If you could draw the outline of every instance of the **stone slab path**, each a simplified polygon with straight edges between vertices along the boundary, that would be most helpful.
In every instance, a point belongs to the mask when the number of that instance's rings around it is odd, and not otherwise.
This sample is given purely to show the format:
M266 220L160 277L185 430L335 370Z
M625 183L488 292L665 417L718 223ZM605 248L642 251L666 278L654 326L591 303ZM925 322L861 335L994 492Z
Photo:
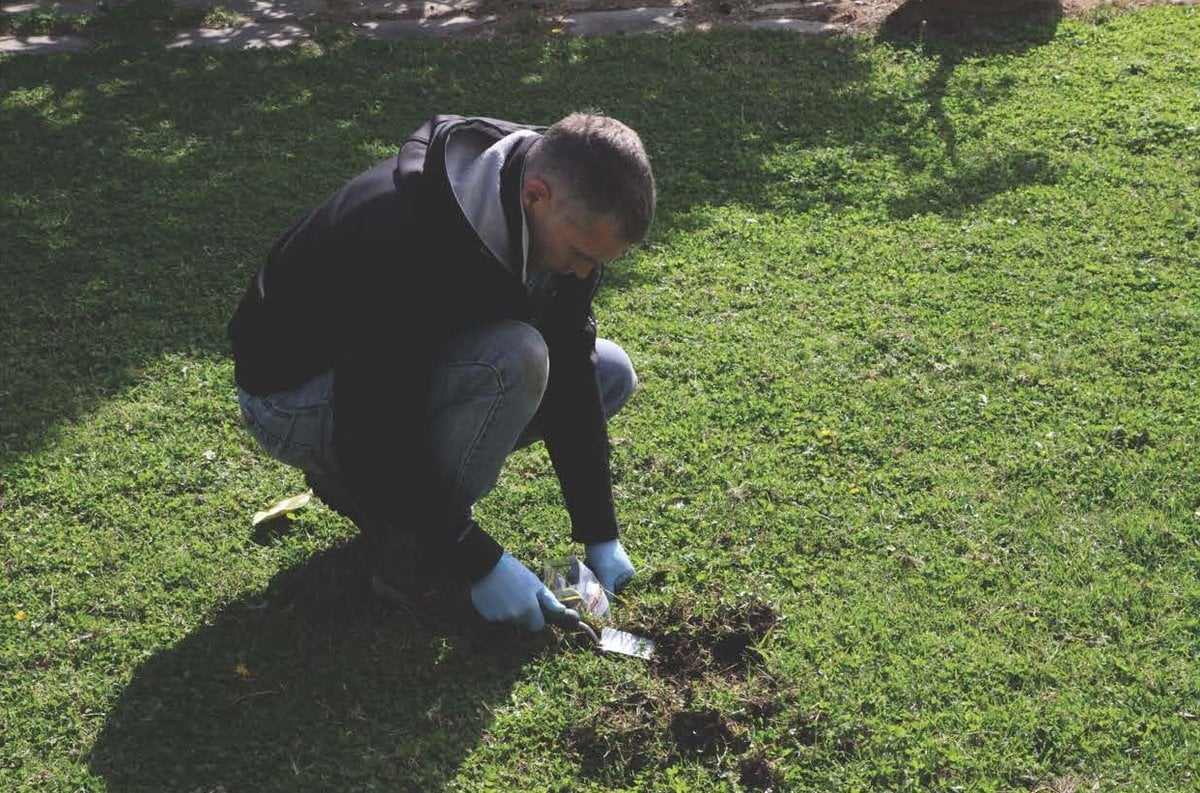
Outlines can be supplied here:
M483 0L443 0L434 3L421 0L171 0L176 9L200 15L213 8L223 9L221 27L195 27L173 31L165 45L169 48L210 47L237 49L273 48L300 45L310 41L314 22L340 18L362 37L389 40L418 36L485 36L503 32L505 22L516 21L528 28L538 26L560 35L624 35L713 29L718 26L784 30L806 35L826 35L843 31L844 25L811 20L814 12L827 5L819 0L740 4L736 16L728 3L699 8L690 0L658 0L659 6L635 6L615 0L546 0L534 3L506 3ZM48 15L77 18L113 12L128 0L0 0L0 14L16 21L22 15ZM0 52L30 54L80 51L93 43L80 35L0 35Z
M816 36L874 29L890 13L904 4L904 0L553 0L170 0L178 18L165 23L164 45L169 48L210 47L237 49L273 48L302 45L310 41L316 24L339 24L360 37L389 40L420 36L485 37L536 31L558 35L630 35L738 27ZM94 44L80 20L119 12L130 0L0 0L0 53L37 54L80 51ZM1083 13L1110 0L1059 0L1063 12ZM46 30L44 19L57 19L51 29L69 31L71 35L15 35L3 31ZM1198 5L1200 0L1120 0L1127 7L1159 4ZM990 5L998 9L1017 0L959 0L965 4ZM31 17L43 20L42 26L27 24ZM207 26L198 21L207 16Z

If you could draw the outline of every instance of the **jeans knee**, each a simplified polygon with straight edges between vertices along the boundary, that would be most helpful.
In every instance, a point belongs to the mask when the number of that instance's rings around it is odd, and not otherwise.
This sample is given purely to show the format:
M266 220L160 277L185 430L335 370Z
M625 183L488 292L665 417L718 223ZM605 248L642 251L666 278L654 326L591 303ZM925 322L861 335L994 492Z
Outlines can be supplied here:
M596 355L597 377L606 415L610 417L617 413L633 395L638 386L638 379L631 360L621 347L606 339L596 339Z
M502 324L497 330L499 344L505 351L503 373L505 389L532 403L535 407L539 405L548 383L549 373L549 352L541 333L534 327L524 322L512 321Z
M622 406L631 398L638 388L638 378L631 361L627 357L625 358L626 366L622 369L620 381L620 401L619 405Z

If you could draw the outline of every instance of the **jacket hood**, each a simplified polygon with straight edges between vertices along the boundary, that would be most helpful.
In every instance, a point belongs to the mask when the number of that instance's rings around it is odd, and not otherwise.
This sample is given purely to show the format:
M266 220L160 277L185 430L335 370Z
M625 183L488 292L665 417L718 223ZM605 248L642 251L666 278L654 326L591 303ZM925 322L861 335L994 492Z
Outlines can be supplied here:
M448 134L445 149L445 169L450 188L461 212L470 226L495 259L523 281L526 277L529 237L520 198L520 184L523 172L524 153L540 135L531 129L513 132L498 140L480 130L467 127ZM518 158L520 163L509 161Z

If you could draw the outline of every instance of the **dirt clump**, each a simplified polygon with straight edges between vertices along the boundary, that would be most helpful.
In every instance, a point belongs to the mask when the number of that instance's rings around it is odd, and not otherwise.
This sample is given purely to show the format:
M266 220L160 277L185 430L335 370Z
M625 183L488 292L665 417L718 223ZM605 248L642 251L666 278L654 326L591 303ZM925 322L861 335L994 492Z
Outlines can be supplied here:
M761 790L770 790L780 785L780 775L762 754L752 754L742 757L738 762L738 773L740 783L747 788Z
M762 663L762 654L752 645L756 638L744 631L735 631L715 641L712 648L712 656L717 668L723 671L729 671L743 673L752 665Z
M698 710L684 710L675 713L671 720L670 729L675 745L683 756L696 755L710 756L730 750L743 751L749 746L747 739L736 731L730 721L714 708L707 708Z
M745 712L748 718L760 723L766 723L784 711L783 701L777 697L766 698L752 699L746 703Z
M626 781L650 764L650 755L646 748L653 745L656 739L652 722L633 725L617 726L601 724L597 722L571 728L566 737L566 745L579 757L581 774L595 779L609 774Z
M658 750L662 732L661 725L666 717L663 702L639 690L613 700L603 706L584 722L569 729L564 736L564 745L579 759L581 775L591 778L601 778L628 784L639 771L648 767Z

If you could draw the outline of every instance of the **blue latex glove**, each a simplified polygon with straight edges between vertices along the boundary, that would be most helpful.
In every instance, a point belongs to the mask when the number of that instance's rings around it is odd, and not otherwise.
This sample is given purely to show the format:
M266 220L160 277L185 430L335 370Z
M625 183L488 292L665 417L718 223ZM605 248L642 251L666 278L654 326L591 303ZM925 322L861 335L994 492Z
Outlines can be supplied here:
M635 569L618 540L614 539L610 541L586 545L584 564L595 573L601 584L609 594L615 594L625 587L635 575Z
M543 630L547 617L553 622L561 622L569 611L531 571L506 551L487 575L471 586L470 595L473 606L485 620L493 622L507 622L530 631L537 632Z

